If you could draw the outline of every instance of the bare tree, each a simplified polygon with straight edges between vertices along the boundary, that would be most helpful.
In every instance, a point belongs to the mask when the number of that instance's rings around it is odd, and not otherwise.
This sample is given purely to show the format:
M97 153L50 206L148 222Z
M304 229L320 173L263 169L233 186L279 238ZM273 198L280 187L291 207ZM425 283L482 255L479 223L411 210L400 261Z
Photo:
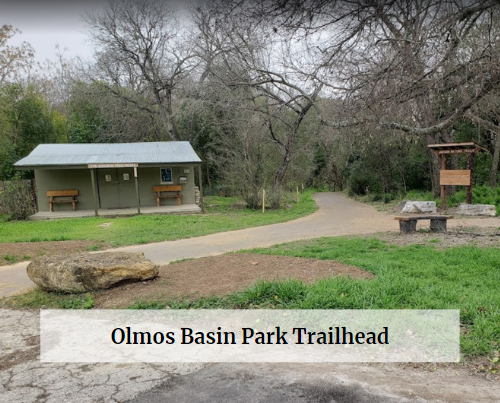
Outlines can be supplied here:
M306 116L314 105L324 84L314 79L312 74L303 72L301 67L292 60L299 55L297 49L292 49L292 45L277 35L271 36L272 27L264 21L249 20L245 18L247 3L231 2L217 5L211 4L209 8L198 7L195 20L200 31L199 53L205 60L206 71L205 76L209 74L229 87L242 87L250 89L245 107L260 116L265 125L268 137L280 153L281 160L274 173L271 186L272 194L272 207L277 209L280 205L282 188L289 167L294 155L297 136Z
M111 1L104 12L85 16L90 34L98 48L96 70L92 78L104 82L112 93L152 115L158 115L163 126L166 137L172 140L181 140L175 118L174 103L175 93L181 83L196 65L196 60L187 43L186 32L180 25L176 11L166 2L159 0L149 0L139 1L128 0L124 1Z
M381 129L402 131L411 135L425 136L429 142L452 141L454 125L464 119L481 105L484 99L495 95L500 88L500 38L495 27L499 15L500 5L497 1L451 0L439 1L433 0L355 1L312 1L306 0L273 2L262 0L253 8L252 13L257 18L272 20L277 30L285 30L291 37L299 37L308 43L308 56L317 66L315 78L344 100L346 106L355 112L350 120L324 119L332 126L376 123Z
M316 45L311 48L313 57L336 71L334 76L325 69L321 70L325 84L339 91L365 109L375 111L373 118L382 126L418 135L436 134L450 127L468 110L485 96L498 88L500 72L494 60L498 58L498 38L490 37L488 41L473 42L477 32L491 26L500 7L496 1L444 1L420 0L408 2L404 0L367 2L359 0L350 2L311 1L285 2L278 8L274 7L274 18L281 17L283 27L312 40ZM407 120L392 120L391 112L396 104L404 104ZM452 104L443 107L443 99L452 99ZM273 15L271 9L266 9L266 15Z
M20 31L11 25L5 24L0 27L0 84L3 84L7 80L17 76L28 69L33 65L34 51L31 45L25 42L17 46L9 45L8 41Z

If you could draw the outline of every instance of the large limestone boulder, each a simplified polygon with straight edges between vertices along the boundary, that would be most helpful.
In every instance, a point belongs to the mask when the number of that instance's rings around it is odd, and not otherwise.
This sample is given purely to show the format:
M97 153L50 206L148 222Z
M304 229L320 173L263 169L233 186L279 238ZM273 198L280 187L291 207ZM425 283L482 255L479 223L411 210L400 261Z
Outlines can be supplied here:
M482 216L496 216L496 205L476 204L472 204L460 203L457 210L457 213L465 215Z
M158 274L158 269L154 263L144 257L143 253L111 252L102 253L83 253L68 255L58 255L37 257L27 266L27 273L31 280L41 288L48 291L59 291L72 293L84 292L101 289L106 289L123 281L140 281L155 278Z
M435 213L436 211L436 203L433 201L407 201L404 206L402 210L402 212L409 213Z

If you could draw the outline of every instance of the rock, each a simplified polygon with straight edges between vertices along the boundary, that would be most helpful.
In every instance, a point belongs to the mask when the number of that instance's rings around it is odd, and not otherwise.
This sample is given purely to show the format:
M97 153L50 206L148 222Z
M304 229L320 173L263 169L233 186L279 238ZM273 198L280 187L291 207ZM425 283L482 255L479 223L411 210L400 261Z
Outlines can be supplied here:
M458 207L457 212L458 214L478 216L496 216L496 205L476 204L471 204L461 203Z
M436 211L436 203L433 201L407 201L404 206L402 210L402 212L409 213L435 213Z
M154 263L144 257L143 253L111 252L102 253L83 253L67 255L58 255L37 257L27 266L27 273L31 280L42 289L48 291L59 291L71 293L84 292L101 289L106 289L123 281L140 281L155 278L158 274L158 269Z
M402 201L397 204L397 208L401 210L403 209L406 203L406 201Z

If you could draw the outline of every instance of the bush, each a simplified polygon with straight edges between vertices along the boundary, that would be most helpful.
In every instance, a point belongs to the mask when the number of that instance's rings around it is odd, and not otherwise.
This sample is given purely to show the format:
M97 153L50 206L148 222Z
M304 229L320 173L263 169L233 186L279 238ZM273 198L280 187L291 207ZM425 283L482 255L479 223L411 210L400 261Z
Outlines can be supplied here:
M500 215L500 187L496 187L492 188L487 185L481 185L473 188L472 199L472 204L484 204L495 205L497 212L497 216ZM462 203L466 202L466 188L462 188L454 193L456 194L447 196L447 205L450 207L455 207ZM440 203L439 199L436 199L436 203Z
M0 188L0 214L9 216L9 220L23 220L36 213L36 201L31 180L13 180L1 183L3 188Z
M391 193L386 193L385 195L384 193L383 200L385 204L389 203L395 199L395 196Z
M429 201L434 200L434 196L431 191L415 190L410 190L406 192L405 198L406 200L417 201Z

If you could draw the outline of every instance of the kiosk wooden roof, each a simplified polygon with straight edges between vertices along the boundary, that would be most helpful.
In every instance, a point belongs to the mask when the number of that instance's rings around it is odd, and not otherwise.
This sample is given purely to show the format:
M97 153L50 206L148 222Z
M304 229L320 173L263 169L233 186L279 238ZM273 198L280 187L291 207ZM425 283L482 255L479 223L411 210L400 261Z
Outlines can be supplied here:
M487 149L473 142L466 142L462 143L453 143L435 144L431 144L427 146L438 155L452 154L473 153L485 152L488 153Z

